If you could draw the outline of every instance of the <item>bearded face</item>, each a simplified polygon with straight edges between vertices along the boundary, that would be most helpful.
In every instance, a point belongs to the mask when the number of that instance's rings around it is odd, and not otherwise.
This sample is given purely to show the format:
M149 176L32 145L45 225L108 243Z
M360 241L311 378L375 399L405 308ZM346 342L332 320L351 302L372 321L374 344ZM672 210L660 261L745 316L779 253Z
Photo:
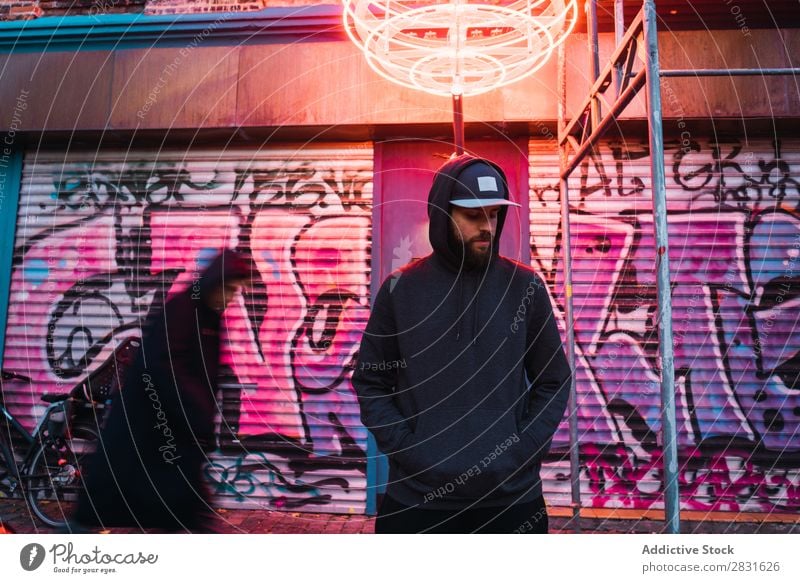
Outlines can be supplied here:
M466 270L479 269L484 269L490 261L496 242L495 238L498 218L501 206L494 206L472 209L451 206L451 217L450 228L448 232L449 242L453 248L463 247L464 253L464 266Z

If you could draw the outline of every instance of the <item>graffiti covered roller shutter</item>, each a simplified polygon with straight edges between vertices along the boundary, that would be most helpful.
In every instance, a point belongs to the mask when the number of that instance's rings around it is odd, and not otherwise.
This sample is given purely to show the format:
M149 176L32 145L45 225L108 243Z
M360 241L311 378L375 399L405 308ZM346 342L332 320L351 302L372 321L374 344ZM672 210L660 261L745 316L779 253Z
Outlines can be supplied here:
M724 142L689 141L666 143L667 194L671 268L681 502L683 509L746 512L796 512L800 506L800 321L800 141ZM605 142L574 173L570 183L571 224L582 501L588 507L661 508L660 394L654 233L652 212L649 151L645 140ZM560 243L557 151L552 141L530 143L531 245L534 266L546 275L563 320L563 272ZM553 505L570 503L567 459L546 465L544 489ZM554 455L567 450L568 430L564 420L554 443Z
M139 327L150 306L191 285L202 265L224 247L251 250L261 278L226 310L224 320L222 399L218 450L206 470L221 505L334 512L364 512L366 487L365 470L366 431L360 424L358 407L350 381L352 364L369 311L372 181L372 145L318 145L300 148L162 150L72 153L29 151L23 170L4 367L33 378L32 386L4 382L5 402L30 428L41 413L39 394L69 390L104 364L123 339L141 334Z

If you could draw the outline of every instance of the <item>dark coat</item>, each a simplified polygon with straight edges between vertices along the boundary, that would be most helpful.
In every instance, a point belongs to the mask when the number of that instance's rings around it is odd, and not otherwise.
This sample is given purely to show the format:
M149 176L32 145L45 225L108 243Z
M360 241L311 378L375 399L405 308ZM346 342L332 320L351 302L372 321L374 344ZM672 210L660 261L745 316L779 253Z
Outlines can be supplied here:
M363 424L371 430L381 451L390 457L386 495L404 505L433 510L500 507L533 501L541 495L540 466L565 411L571 378L547 288L532 268L499 255L496 244L486 268L463 269L463 245L454 248L448 236L451 194L460 171L479 160L465 154L448 162L438 172L429 195L429 234L433 253L392 273L379 288L363 338L352 382L359 399ZM495 238L501 237L507 207L500 209Z
M207 305L208 294L226 278L242 277L242 263L237 255L227 252L217 258L190 288L169 300L163 308L151 310L144 328L145 333L137 359L126 374L122 389L113 396L99 446L85 468L85 490L80 496L75 519L85 525L123 526L175 530L191 530L197 527L199 516L208 513L208 493L201 475L207 449L213 449L220 342L219 338L221 315Z

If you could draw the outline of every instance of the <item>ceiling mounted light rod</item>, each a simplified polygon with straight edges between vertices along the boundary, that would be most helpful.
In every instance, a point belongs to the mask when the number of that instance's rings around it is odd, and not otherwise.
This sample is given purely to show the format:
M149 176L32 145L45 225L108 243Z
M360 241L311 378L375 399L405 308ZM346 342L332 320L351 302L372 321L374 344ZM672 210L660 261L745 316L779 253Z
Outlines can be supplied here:
M577 19L577 0L419 0L342 0L344 8L344 26L349 37L364 53L368 64L376 73L397 84L434 95L452 97L456 148L463 147L463 100L465 96L479 95L528 77L542 67L575 26Z
M464 143L465 139L464 134L463 107L463 97L460 95L452 94L453 115L453 119L455 150L456 155L460 155L464 153Z

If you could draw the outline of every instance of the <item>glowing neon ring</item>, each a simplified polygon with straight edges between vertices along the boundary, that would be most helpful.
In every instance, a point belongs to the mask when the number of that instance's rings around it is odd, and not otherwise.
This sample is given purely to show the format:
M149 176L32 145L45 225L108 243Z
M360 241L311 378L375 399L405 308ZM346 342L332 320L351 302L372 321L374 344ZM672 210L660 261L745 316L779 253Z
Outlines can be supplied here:
M395 83L434 94L449 96L458 88L463 95L477 95L524 78L541 68L574 27L577 19L577 0L514 2L503 7L459 0L402 10L371 0L343 0L345 29L349 37L365 54L369 66L378 74ZM485 69L488 65L494 67L494 74ZM434 31L446 29L444 37ZM472 30L475 36L467 37L467 30ZM534 10L546 4L539 14ZM425 31L436 36L425 38ZM395 2L393 6L403 8L401 3ZM494 34L485 35L486 29Z
M430 88L440 87L439 94L450 95L452 91L452 75L447 75L447 81L437 82L435 78L435 74L431 69L431 65L449 59L440 55L433 54L416 62L409 72L409 77L415 88L425 91ZM466 60L463 55L459 58L464 62L462 66L466 68L475 63L487 62L490 66L486 72L482 75L474 69L470 68L470 77L480 76L480 79L473 81L472 84L485 86L489 84L494 87L503 85L507 74L505 66L497 59L488 55L476 53ZM486 75L499 78L493 82L488 79ZM430 65L421 72L417 70L423 68L426 64ZM429 64L429 61L435 62ZM470 93L474 95L478 93Z
M460 78L459 82L463 89L463 94L476 95L488 92L498 87L512 83L538 70L549 58L557 45L548 29L544 28L539 22L531 20L531 28L539 28L538 35L544 37L543 50L536 52L510 51L509 42L499 43L492 46L474 45L463 49L455 55L450 47L420 46L404 43L411 48L404 51L395 51L395 58L391 60L378 58L385 53L377 48L369 50L388 37L379 35L384 25L371 32L365 43L367 49L365 53L369 65L380 74L401 85L439 95L450 95L454 84L452 73L448 82L437 81L433 78L443 75L423 74L418 70L423 63L428 63L432 66L439 61L463 61L467 58L489 61L495 64L500 73L495 81L487 83L485 76L470 82ZM490 49L501 53L507 50L515 60L505 64L498 58L488 54ZM419 81L424 78L431 80L426 84ZM400 59L409 63L405 66ZM521 69L523 74L516 73Z

